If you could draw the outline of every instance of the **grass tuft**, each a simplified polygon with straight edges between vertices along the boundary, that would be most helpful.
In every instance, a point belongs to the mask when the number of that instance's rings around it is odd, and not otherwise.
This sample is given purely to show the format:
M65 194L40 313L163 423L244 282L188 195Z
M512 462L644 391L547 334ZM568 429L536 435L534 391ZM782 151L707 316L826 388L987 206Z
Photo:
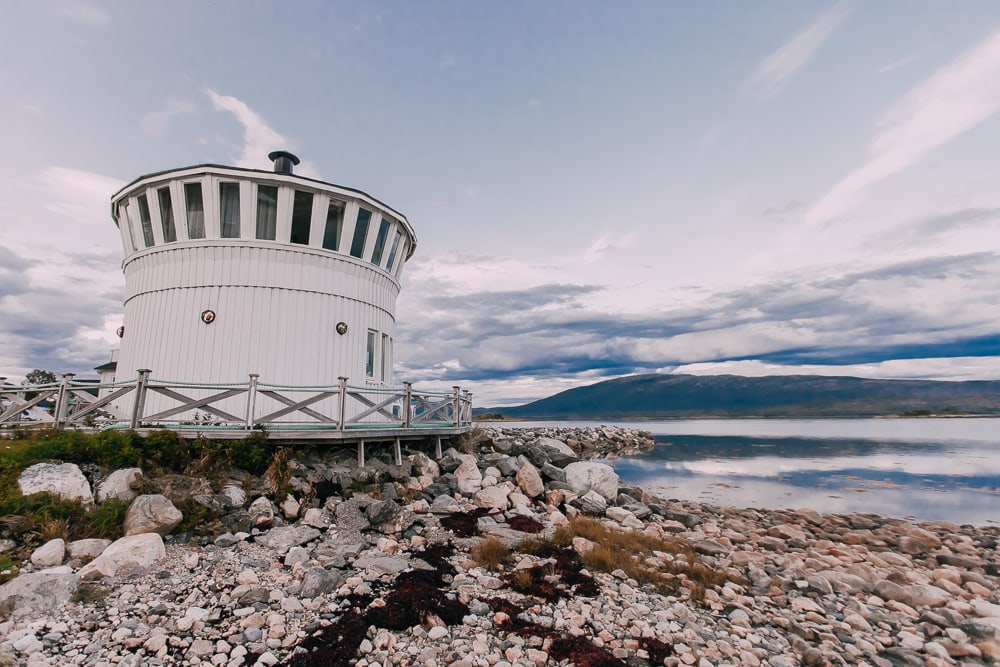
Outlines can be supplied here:
M494 571L499 570L501 566L510 556L510 549L502 540L494 536L490 536L481 541L472 551L472 558L480 565Z

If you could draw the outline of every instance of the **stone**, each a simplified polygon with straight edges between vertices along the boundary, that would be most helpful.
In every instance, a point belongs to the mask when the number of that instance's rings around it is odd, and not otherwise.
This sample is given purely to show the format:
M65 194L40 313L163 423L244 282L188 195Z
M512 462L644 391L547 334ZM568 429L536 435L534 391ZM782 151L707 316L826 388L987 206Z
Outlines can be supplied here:
M568 464L580 460L575 451L564 442L560 440L548 437L542 437L537 439L532 443L532 447L539 448L546 454L549 461L557 467L563 468Z
M158 533L142 533L121 538L106 548L102 554L79 570L80 578L86 580L95 580L106 576L112 577L126 568L143 568L148 567L166 555L165 549L162 538Z
M433 478L440 476L441 472L438 464L425 454L421 452L418 452L409 457L412 463L413 469L417 476L427 475Z
M79 585L80 577L75 574L25 573L0 586L0 608L8 610L7 617L14 618L44 616L57 612L59 607L68 601Z
M496 509L505 510L509 508L509 489L504 485L494 485L483 489L476 493L472 501L476 506L487 509Z
M246 493L241 486L234 484L227 484L222 488L221 496L230 507L242 507L246 501Z
M388 556L366 556L356 560L354 564L354 568L369 570L381 574L397 574L409 568L409 563L406 559Z
M882 580L875 584L874 589L875 594L886 600L894 600L915 608L923 606L938 607L946 605L950 599L949 595L940 588L923 584L900 585L888 580Z
M68 500L81 502L84 506L92 506L94 502L93 494L89 483L78 466L71 463L58 464L54 463L38 463L27 468L21 473L18 479L18 487L21 494L25 496L43 492Z
M280 504L280 509L285 519L290 521L294 520L298 517L301 506L299 502L289 493Z
M618 496L619 477L611 466L605 464L593 462L575 462L565 466L566 482L574 493L585 494L589 491L595 491L609 501L614 501Z
M166 496L160 494L140 495L134 499L126 512L124 523L124 532L126 536L136 535L144 533L156 533L163 536L167 535L183 521L183 515Z
M324 529L330 526L330 517L326 511L320 508L308 508L303 514L302 522L308 525L320 529Z
M273 549L284 555L292 546L300 546L318 538L321 534L319 530L305 525L275 527L256 538L256 542Z
M587 514L598 516L604 514L607 508L607 501L605 497L595 491L587 491L586 493L570 502L572 506Z
M68 558L73 559L91 560L101 554L106 548L112 544L112 541L108 539L91 538L69 542L67 546Z
M400 507L395 501L382 499L384 500L377 500L368 505L365 511L366 517L371 525L376 526L391 522L400 511Z
M269 498L262 496L254 500L251 504L248 509L251 519L252 526L258 528L266 528L271 526L274 520L274 508Z
M127 468L114 471L99 483L95 489L98 503L108 500L132 501L138 494L132 487L134 483L142 478L142 471L138 468Z
M450 496L443 495L435 497L430 506L430 512L437 514L450 514L461 510L463 505Z
M482 475L479 469L476 458L471 455L459 454L460 464L454 471L457 489L461 494L471 496L480 490L482 486Z
M299 595L300 598L312 598L320 596L335 590L340 584L343 579L343 575L339 572L334 570L327 570L321 567L312 567L305 571Z
M544 484L541 475L536 467L526 460L518 470L515 477L516 482L523 493L529 498L534 498L540 496L544 491Z
M48 568L57 566L62 564L66 553L65 542L62 538L57 538L51 540L34 550L30 556L30 560L32 564L39 568Z

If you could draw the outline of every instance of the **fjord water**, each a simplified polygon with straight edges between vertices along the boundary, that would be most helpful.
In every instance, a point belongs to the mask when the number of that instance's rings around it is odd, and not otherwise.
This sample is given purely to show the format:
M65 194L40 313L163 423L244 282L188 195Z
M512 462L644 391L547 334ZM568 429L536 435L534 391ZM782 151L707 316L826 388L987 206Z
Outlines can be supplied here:
M624 483L643 486L665 497L730 506L773 508L809 508L824 513L866 512L921 521L944 520L976 525L1000 523L1000 418L889 418L885 419L700 420L613 422L617 425L649 430L659 444L650 452L611 461ZM597 426L604 422L530 422L531 426Z

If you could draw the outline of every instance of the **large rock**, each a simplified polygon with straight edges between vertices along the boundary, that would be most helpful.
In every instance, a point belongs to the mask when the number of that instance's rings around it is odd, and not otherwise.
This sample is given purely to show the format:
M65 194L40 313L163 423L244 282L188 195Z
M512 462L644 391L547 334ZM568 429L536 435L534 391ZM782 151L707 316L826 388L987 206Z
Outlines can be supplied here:
M256 542L284 554L291 547L305 544L321 536L320 530L304 525L296 525L294 526L276 527L257 537Z
M142 471L138 468L126 468L114 471L98 484L96 489L97 501L102 502L110 500L132 501L138 494L132 487L134 483L142 477Z
M573 492L583 495L592 490L596 492L609 501L614 501L618 496L619 477L611 466L605 464L593 462L574 462L565 467L566 481Z
M7 610L10 618L33 617L58 611L61 605L65 604L79 585L80 577L75 574L30 573L21 575L0 586L0 608Z
M874 589L875 594L884 599L898 601L915 608L924 606L937 607L946 605L952 597L943 590L934 586L920 584L900 585L885 579L875 584Z
M94 502L93 494L89 483L78 466L71 463L56 464L52 463L38 463L25 469L18 478L18 485L20 493L25 496L43 492L49 493L64 499L80 501L84 505L91 506Z
M437 463L425 454L420 451L410 457L412 461L413 469L417 476L426 475L436 479L440 474L440 469Z
M579 460L579 458L572 448L571 448L564 442L554 438L544 437L540 437L531 445L543 450L548 457L552 464L558 467L564 467L568 464Z
M598 516L604 514L607 508L607 500L598 492L591 490L581 496L572 500L570 504L585 513Z
M537 468L525 459L515 477L517 483L524 495L530 498L534 498L540 495L544 492L544 484L540 474Z
M165 549L162 538L158 533L145 533L123 537L114 542L99 556L81 569L78 574L83 580L95 580L106 576L110 577L127 568L143 568L148 567L166 555Z
M138 496L129 507L126 513L124 523L124 531L126 536L136 535L146 533L156 533L163 536L167 535L183 521L183 515L166 496L158 494Z
M480 508L505 510L509 508L509 493L510 489L505 485L494 485L478 491L474 496L473 503Z
M62 564L66 552L65 541L60 538L55 538L47 542L33 551L30 557L32 564L39 568L46 568L55 567Z
M272 525L275 516L273 506L269 498L262 496L254 500L248 509L248 512L251 517L251 522L253 527L262 528L266 528Z
M473 495L481 489L482 485L482 475L479 469L476 458L471 455L461 454L457 456L461 462L454 472L458 491L464 495Z

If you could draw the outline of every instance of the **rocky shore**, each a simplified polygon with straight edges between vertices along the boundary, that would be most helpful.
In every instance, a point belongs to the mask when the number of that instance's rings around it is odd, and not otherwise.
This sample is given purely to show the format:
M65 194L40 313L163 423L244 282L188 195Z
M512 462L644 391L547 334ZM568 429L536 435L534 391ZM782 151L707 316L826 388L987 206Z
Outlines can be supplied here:
M0 587L0 665L360 665L489 666L742 665L980 665L1000 662L999 529L941 522L917 524L875 515L822 515L810 510L784 511L718 507L666 499L622 484L604 459L653 445L649 433L603 426L596 429L480 429L436 461L424 451L409 451L400 466L370 450L367 469L355 469L351 452L309 450L288 462L287 494L279 498L264 493L265 482L232 470L230 482L212 490L206 480L146 480L139 471L124 471L75 481L77 498L135 497L126 520L126 537L114 542L53 540L36 549L17 577ZM559 530L585 525L633 545L660 545L607 572L580 563L604 548L596 531L558 545ZM172 533L179 523L172 502L186 493L220 516L208 537ZM48 467L22 475L22 484L66 485L61 474ZM510 550L491 562L486 551L501 542Z

